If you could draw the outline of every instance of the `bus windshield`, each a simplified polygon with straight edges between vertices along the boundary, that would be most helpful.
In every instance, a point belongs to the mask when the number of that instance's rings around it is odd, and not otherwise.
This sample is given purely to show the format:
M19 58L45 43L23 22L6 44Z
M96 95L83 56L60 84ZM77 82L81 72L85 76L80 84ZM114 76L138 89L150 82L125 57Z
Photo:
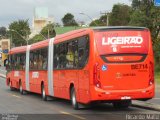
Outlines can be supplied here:
M149 38L148 31L146 30L130 30L126 29L128 30L120 30L102 31L98 31L95 33L95 37L98 51L99 55L117 54L122 53L132 53L147 54L148 52L149 42Z

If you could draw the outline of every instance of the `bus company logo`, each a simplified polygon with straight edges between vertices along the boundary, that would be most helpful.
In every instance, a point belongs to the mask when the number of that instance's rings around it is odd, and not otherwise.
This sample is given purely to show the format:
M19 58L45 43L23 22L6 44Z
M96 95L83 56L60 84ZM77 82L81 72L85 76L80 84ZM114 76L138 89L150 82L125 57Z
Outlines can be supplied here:
M105 36L104 38L103 36L102 41L102 45L125 45L129 44L127 45L134 44L142 44L143 40L143 38L138 36L129 36L125 37L108 37L107 41Z
M122 74L118 72L116 74L116 78L122 78Z
M32 78L39 78L39 72L32 72Z

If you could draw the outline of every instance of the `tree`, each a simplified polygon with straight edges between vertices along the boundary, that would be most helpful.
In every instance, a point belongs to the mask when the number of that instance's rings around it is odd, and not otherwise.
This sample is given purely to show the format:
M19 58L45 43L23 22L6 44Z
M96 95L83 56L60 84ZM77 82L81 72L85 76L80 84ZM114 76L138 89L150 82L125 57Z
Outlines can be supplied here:
M0 27L0 36L4 38L8 36L6 35L7 33L7 31L5 27Z
M63 25L66 26L78 26L78 24L75 20L73 15L70 13L68 13L65 15L64 16L62 19Z
M53 24L48 24L41 30L39 34L35 35L34 37L29 40L29 44L35 43L41 41L46 40L44 39L52 38L56 36L56 33L54 28L54 24L52 23Z
M139 0L139 3L137 4L133 4L132 2L133 14L131 16L130 25L142 26L146 27L150 29L153 41L153 45L158 43L156 42L160 40L158 38L157 40L160 30L160 9L154 6L154 1L152 0ZM137 0L133 0L134 3ZM136 9L136 10L133 9L137 8Z
M54 24L52 23L53 24L49 24L44 27L41 31L40 33L47 38L52 38L56 36L56 33L54 28Z
M149 28L151 32L152 40L154 51L155 58L156 62L160 64L160 56L159 51L158 53L160 46L159 48L160 44L160 38L158 36L160 32L160 8L154 6L154 0L133 0L132 3L132 8L133 14L131 15L131 19L129 24L132 25L139 26L143 26Z
M107 15L102 15L99 20L101 21L101 26L106 26L107 24ZM108 14L109 16L109 13Z
M9 26L9 31L11 35L12 40L12 44L14 44L16 46L26 45L27 43L28 37L30 33L30 30L28 20L19 20L17 21L13 21Z
M102 15L100 18L92 21L89 26L106 26L107 22L107 15Z
M127 5L121 4L115 4L113 7L112 11L110 15L109 20L110 25L115 26L123 26L128 25L129 21L130 21L131 7Z
M99 19L95 19L97 20L93 20L89 25L90 26L100 26L101 22Z
M140 0L132 0L132 9L137 10L135 9L139 9L140 5Z
M42 35L38 34L36 35L28 41L29 43L30 44L31 44L44 40L44 37Z

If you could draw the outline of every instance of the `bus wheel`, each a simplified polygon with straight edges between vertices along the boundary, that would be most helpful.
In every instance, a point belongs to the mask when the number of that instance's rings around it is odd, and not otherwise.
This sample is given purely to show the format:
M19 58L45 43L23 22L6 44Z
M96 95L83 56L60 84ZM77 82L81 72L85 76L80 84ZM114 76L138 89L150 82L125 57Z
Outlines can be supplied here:
M47 101L47 98L44 85L42 85L41 90L42 99L43 101Z
M113 104L114 108L128 108L131 104L131 100L125 100L127 101L122 101L114 102Z
M10 91L13 91L14 89L12 86L11 80L9 83Z
M77 110L79 109L79 107L78 103L76 99L76 93L74 88L72 88L71 91L71 102L74 109Z
M22 82L20 80L19 86L20 84L19 90L22 95L23 95L25 91L24 91L22 86Z

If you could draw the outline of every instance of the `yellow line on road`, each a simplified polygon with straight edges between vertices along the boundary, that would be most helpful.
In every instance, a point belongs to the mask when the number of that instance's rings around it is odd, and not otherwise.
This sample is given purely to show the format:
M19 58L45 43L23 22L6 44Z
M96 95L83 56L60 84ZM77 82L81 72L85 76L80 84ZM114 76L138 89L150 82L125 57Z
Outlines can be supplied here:
M19 98L21 98L21 97L13 94L12 96Z
M78 115L72 114L64 111L60 111L60 113L67 115L69 115L82 120L83 120L87 119Z

